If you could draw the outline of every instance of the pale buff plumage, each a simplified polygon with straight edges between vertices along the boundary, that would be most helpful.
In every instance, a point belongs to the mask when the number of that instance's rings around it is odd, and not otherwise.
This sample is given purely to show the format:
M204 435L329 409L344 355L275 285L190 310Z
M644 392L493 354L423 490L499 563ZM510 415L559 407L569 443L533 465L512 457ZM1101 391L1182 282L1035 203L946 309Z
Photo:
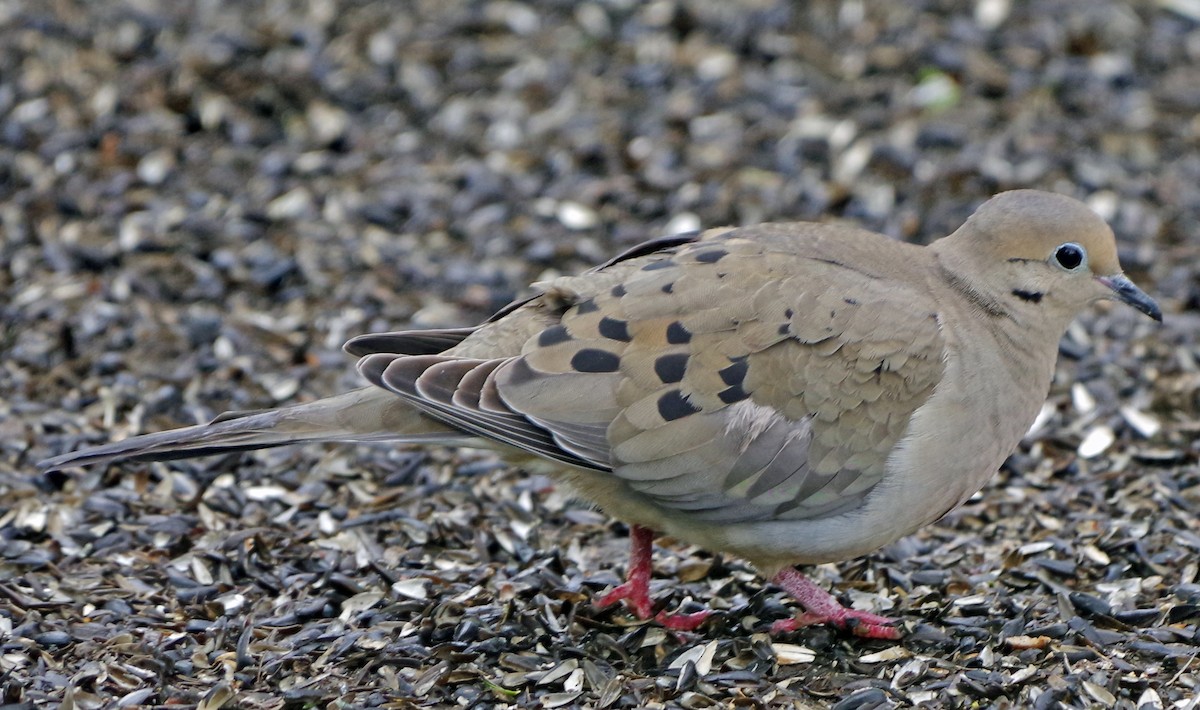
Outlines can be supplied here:
M991 199L952 235L922 248L853 228L819 224L768 224L654 241L584 274L540 284L540 295L510 307L477 328L361 336L346 345L372 387L313 403L130 440L52 459L45 465L55 469L122 459L158 459L315 440L380 440L490 446L520 465L546 470L615 517L749 560L769 577L790 565L840 560L870 552L935 520L976 492L1014 448L1045 400L1060 337L1075 314L1097 299L1118 298L1159 319L1157 306L1120 274L1112 231L1080 202L1047 193L1017 190ZM1084 260L1076 267L1064 245L1077 245Z

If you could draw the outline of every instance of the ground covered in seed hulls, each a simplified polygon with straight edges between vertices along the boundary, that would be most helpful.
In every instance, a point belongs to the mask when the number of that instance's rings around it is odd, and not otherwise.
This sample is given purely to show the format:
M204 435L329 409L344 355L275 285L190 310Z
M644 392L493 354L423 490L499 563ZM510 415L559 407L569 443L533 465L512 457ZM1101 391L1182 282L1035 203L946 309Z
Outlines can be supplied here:
M1143 2L744 2L288 1L176 3L0 0L0 704L4 707L590 707L1194 707L1200 622L1197 437L1200 432L1200 288L1200 5L1194 0ZM1115 226L1128 272L1165 305L1161 328L1125 308L1099 306L1068 333L1051 398L1022 449L983 493L936 525L864 559L809 570L849 603L898 617L907 633L900 643L862 641L818 626L773 639L762 631L794 608L741 562L668 541L658 550L654 593L664 607L712 606L718 614L696 633L675 634L590 603L622 575L628 530L484 453L371 446L280 449L249 455L38 476L36 460L88 443L331 394L358 383L340 342L371 329L474 323L540 278L583 269L644 238L697 227L794 219L848 220L902 239L925 241L952 230L986 195L1018 186L1051 189L1084 198Z

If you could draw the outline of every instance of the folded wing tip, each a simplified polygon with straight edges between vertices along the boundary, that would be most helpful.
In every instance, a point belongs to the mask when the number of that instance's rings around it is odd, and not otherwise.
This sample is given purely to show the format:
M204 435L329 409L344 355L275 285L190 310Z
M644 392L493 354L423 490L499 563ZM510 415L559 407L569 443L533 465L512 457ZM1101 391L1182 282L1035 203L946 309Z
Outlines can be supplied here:
M360 358L370 354L372 351L365 347L362 341L364 336L360 335L351 338L343 344L342 349L347 354Z
M70 467L70 461L74 456L74 454L64 454L37 461L34 466L38 473L45 474L57 472Z
M108 461L111 457L102 453L106 446L86 448L75 451L61 454L37 461L34 465L38 473L44 475L63 471L72 468L83 468Z

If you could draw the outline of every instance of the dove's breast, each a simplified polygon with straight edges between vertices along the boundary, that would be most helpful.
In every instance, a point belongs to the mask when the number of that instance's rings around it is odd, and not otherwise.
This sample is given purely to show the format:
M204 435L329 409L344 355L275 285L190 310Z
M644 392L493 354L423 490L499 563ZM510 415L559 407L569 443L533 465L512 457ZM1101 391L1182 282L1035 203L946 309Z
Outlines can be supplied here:
M908 511L896 536L906 535L939 518L971 497L994 475L1031 426L1048 393L1057 354L1057 340L1046 343L1018 337L1016 323L987 326L974 318L942 331L948 333L945 376L930 399L913 416L908 431L889 459L887 474L868 505L878 516L886 510Z

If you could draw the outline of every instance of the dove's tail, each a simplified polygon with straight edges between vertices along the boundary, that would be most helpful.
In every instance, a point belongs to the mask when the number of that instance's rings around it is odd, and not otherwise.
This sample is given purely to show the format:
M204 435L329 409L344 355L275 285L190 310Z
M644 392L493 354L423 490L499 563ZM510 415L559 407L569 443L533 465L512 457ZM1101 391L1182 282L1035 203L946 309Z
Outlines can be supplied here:
M129 438L125 440L50 458L37 465L46 472L72 467L96 465L125 460L138 461L155 461L194 457L301 443L388 441L420 443L467 444L471 437L424 417L393 394L372 386L306 404L275 410L221 415L210 423Z

